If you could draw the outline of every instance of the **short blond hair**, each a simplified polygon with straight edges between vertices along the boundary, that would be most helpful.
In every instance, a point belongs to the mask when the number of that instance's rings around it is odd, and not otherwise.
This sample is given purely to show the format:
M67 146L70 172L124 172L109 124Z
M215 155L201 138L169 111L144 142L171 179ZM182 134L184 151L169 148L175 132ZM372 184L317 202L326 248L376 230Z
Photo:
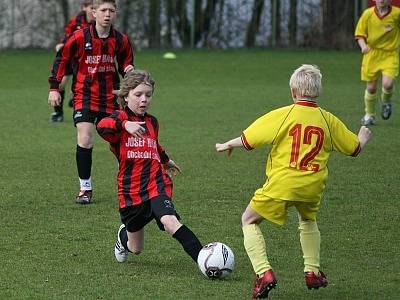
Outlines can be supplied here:
M101 4L108 3L112 4L116 9L117 7L116 0L93 0L92 3L92 4L94 8L98 8Z
M118 102L121 108L125 108L126 104L125 96L127 97L130 91L134 89L141 84L145 84L151 87L154 94L155 82L151 75L148 71L144 70L136 70L134 69L127 72L121 82L120 89L118 93Z
M291 76L289 83L290 88L294 91L297 96L305 97L310 98L317 98L320 94L322 86L321 82L322 80L322 75L319 69L316 65L303 64L303 65L296 69Z

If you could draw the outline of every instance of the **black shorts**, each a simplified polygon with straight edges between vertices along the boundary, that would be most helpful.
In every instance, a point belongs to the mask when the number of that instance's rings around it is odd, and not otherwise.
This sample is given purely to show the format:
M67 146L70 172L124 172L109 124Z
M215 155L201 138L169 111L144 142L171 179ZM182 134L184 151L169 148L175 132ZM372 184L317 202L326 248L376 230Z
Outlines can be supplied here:
M73 115L74 125L76 126L77 123L82 122L88 122L97 125L100 121L102 119L109 116L110 114L102 112L97 112L85 109L83 110L79 110L73 111Z
M124 224L129 232L136 232L140 230L147 224L154 219L155 219L160 230L165 230L163 225L160 220L162 216L167 215L175 215L180 221L180 217L176 211L172 202L170 198L164 195L162 195L155 198L153 198L141 204L133 206L126 207L119 210L122 223Z

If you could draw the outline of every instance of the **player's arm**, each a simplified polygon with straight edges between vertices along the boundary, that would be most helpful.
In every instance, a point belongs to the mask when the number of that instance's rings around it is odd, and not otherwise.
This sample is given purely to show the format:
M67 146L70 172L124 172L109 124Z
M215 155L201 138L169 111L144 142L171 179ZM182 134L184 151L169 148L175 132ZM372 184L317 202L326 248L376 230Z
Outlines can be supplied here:
M365 146L372 137L372 133L369 128L368 128L365 126L361 126L361 127L358 134L358 138L360 145L360 153L364 148Z
M160 144L158 139L159 125L158 121L155 118L155 122L151 123L155 126L154 131L156 135L157 149L157 150L159 154L162 166L169 177L171 178L179 173L181 173L181 168L171 159L169 157L166 152L164 147Z
M132 44L126 36L123 36L123 41L121 49L119 51L116 56L118 65L118 72L119 72L121 76L123 76L129 71L133 69L134 69L134 56Z
M369 19L368 14L369 13L365 11L360 18L356 26L355 32L355 36L354 36L363 54L367 53L371 50L370 49L366 41L368 36L367 25L367 20Z
M96 129L99 135L105 140L110 143L110 144L119 142L121 136L121 132L124 130L123 126L123 122L127 123L126 122L126 118L122 115L121 111L115 111L108 117L104 118L97 124Z
M59 86L64 75L65 75L67 63L76 55L78 47L75 38L71 37L66 43L62 49L58 52L57 52L48 81L50 86L48 99L48 103L52 106L60 105L61 101L61 97L59 91Z
M232 155L231 154L234 148L244 147L243 138L243 134L242 136L232 139L224 143L216 143L215 147L216 149L216 151L221 152L228 151L228 155Z
M363 37L359 37L358 39L357 37L357 42L360 47L362 53L365 54L369 52L370 50L369 46L368 45Z
M55 47L56 52L57 52L64 46L67 39L77 28L77 25L76 16L71 19L70 19L64 28L64 36L60 41Z

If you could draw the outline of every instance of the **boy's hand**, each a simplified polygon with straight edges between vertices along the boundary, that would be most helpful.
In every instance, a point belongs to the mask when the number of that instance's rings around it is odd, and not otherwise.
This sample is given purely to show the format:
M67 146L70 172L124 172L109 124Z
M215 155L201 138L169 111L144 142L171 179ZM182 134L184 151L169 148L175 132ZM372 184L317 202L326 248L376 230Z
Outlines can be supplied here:
M57 52L65 45L62 43L60 43L56 45L55 48L56 52Z
M51 90L49 93L48 100L49 105L53 106L51 107L59 106L61 103L61 97L59 92L55 90Z
M146 131L144 127L140 126L146 123L144 122L139 122L127 121L124 125L126 131L136 138L142 138L145 132Z
M368 45L364 45L366 46L361 47L361 50L362 54L365 54L369 52L370 50L369 46Z
M163 164L164 170L165 170L167 174L171 179L179 173L181 173L181 169L180 168L174 161L170 159L166 164Z
M221 152L228 151L228 156L230 156L233 150L232 146L230 144L226 143L221 144L217 143L215 146L217 152Z
M369 128L368 128L365 126L361 126L360 131L359 129L358 137L360 144L361 148L363 148L372 137L372 133Z

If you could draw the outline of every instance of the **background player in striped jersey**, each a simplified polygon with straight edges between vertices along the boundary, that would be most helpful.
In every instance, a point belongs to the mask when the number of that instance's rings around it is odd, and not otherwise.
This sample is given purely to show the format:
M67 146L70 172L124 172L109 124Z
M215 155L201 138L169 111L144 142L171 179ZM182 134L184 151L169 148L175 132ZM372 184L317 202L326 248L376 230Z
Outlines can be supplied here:
M365 114L361 120L361 125L371 125L375 124L375 119L377 96L377 89L379 76L382 75L381 110L381 117L385 120L390 118L392 111L392 105L391 100L394 88L394 80L398 76L399 68L399 54L398 52L400 44L400 8L390 5L391 0L375 0L376 6L366 9L363 13L357 24L355 32L355 37L361 49L363 56L361 68L361 80L366 82L366 89L364 94Z
M155 82L147 71L133 70L126 74L122 82L119 98L122 109L114 112L111 116L103 119L97 125L98 132L104 139L110 143L110 148L117 158L119 163L118 181L118 190L119 210L122 224L119 229L115 246L115 256L118 262L125 262L128 258L128 252L138 254L142 251L144 242L144 226L155 218L160 229L166 231L179 241L189 256L196 262L202 246L195 234L187 227L181 224L177 213L171 200L172 196L172 185L171 174L180 172L180 168L170 159L158 141L159 123L155 117L147 113L153 95Z
M290 79L290 87L294 104L271 111L258 119L245 130L241 136L221 144L217 143L216 148L217 152L228 151L229 155L235 147L243 147L248 150L267 144L271 144L272 148L268 156L266 170L267 180L263 187L257 190L242 216L242 222L245 248L257 276L253 290L253 298L266 298L270 290L276 286L277 282L267 257L265 241L258 224L265 219L282 226L286 220L288 207L295 206L298 212L299 218L300 241L304 256L304 269L307 288L314 288L325 287L327 283L326 277L320 270L320 234L316 221L316 214L320 208L321 197L328 176L327 163L331 151L337 151L343 154L354 156L358 155L371 137L371 132L365 126L361 127L358 136L348 130L344 124L336 117L318 106L317 99L320 93L322 76L318 68L311 65L303 65L294 71Z
M119 77L117 72L122 75L129 70L134 68L133 63L133 53L132 46L127 36L114 29L112 23L116 16L116 4L114 0L93 0L95 23L86 28L74 32L67 40L59 55L57 55L49 78L50 88L48 101L51 106L60 105L59 85L66 72L67 64L73 62L77 69L73 79L73 89L74 111L73 115L74 123L77 129L77 140L76 159L80 185L80 190L75 200L78 204L87 204L91 202L92 194L91 168L92 164L92 150L94 142L95 126L101 119L109 115L118 108L117 97L112 91L119 89ZM116 60L118 64L118 72L115 62Z
M93 20L93 11L92 0L81 0L80 12L69 20L64 28L64 37L55 47L56 52L60 51L64 45L67 39L74 31L88 27ZM65 87L67 83L69 76L73 74L73 68L70 63L66 69L66 73L61 82L59 86L59 90L61 98L61 102L60 105L54 106L54 112L51 114L50 119L51 122L62 122L64 118L63 113L63 105L65 93ZM73 107L72 106L72 97L69 102L69 106Z

